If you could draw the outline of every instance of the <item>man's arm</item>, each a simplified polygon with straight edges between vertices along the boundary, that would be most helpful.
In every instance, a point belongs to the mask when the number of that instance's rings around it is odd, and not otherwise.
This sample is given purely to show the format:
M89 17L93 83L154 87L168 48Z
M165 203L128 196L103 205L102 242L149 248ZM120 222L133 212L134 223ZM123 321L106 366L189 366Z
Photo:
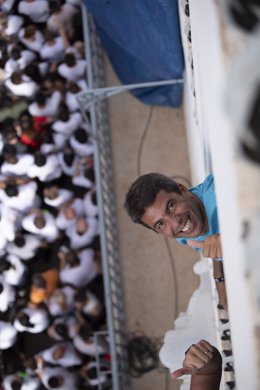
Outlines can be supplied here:
M224 277L224 273L223 269L222 262L214 259L222 259L221 234L215 234L205 238L205 240L203 241L188 240L187 242L191 247L196 248L201 248L204 257L211 258L213 259L213 273L216 284L216 288L218 293L220 303L221 303L226 311L228 309L227 302L227 298Z
M170 374L174 378L178 378L184 375L191 375L191 385L190 390L219 390L220 380L221 382L222 366L222 359L219 351L205 340L200 340L197 344L193 344L186 353L185 358L183 362L183 367Z

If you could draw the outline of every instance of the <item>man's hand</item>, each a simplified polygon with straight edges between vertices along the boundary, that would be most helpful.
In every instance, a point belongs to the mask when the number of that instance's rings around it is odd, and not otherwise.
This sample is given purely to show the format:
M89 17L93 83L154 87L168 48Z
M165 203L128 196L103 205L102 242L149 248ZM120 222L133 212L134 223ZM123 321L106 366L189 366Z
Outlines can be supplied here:
M213 357L214 348L205 340L200 340L197 344L193 344L186 353L185 358L183 362L183 368L178 369L170 374L174 378L178 378L184 375L196 375L199 371L201 372L204 367L209 364L210 361Z
M203 256L205 257L214 259L215 258L222 257L221 237L220 234L215 234L210 236L206 237L204 241L199 241L189 240L187 241L188 245L194 248L202 248L203 250Z

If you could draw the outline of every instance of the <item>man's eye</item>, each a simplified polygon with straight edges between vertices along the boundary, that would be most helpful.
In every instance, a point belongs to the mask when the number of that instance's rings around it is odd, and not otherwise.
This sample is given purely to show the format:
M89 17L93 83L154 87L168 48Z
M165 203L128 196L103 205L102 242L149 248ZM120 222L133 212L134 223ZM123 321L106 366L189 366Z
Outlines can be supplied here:
M170 202L168 206L168 211L171 212L175 209L175 203L174 202Z
M162 230L164 225L163 222L159 222L156 227L157 230L160 231Z

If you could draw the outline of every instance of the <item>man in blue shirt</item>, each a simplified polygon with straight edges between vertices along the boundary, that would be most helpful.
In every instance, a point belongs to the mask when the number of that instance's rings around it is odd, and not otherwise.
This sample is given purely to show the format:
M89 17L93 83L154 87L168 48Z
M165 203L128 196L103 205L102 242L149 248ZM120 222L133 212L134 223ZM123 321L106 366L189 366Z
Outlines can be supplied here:
M201 251L203 256L217 260L222 259L222 252L218 221L214 182L213 176L209 175L204 182L190 189L166 176L156 173L150 173L139 177L130 187L126 196L125 207L129 215L133 222L138 223L166 237L173 237L179 242ZM227 307L222 265L219 261L213 261L214 277L216 282L220 300L224 307Z

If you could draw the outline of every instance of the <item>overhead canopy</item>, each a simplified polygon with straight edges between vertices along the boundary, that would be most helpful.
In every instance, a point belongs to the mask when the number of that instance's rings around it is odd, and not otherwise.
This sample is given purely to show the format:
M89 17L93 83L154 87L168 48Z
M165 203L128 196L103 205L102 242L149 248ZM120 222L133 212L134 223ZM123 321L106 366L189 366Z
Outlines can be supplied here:
M124 84L147 82L182 78L184 65L179 25L178 8L177 0L98 0L84 0L85 5L92 14L103 46L120 80ZM183 85L176 85L135 90L133 94L147 104L169 106L179 106L181 102Z

